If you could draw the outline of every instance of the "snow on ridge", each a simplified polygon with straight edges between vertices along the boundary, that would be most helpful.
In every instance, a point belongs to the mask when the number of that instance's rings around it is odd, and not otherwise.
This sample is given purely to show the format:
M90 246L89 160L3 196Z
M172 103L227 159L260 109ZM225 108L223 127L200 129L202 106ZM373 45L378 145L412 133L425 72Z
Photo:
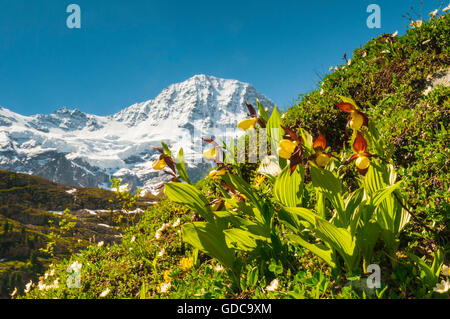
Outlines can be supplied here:
M106 116L100 116L69 109L65 107L50 114L27 116L23 116L4 108L0 108L0 152L10 152L0 154L0 163L9 169L16 170L16 166L33 173L40 170L43 164L48 162L45 157L60 153L71 163L71 169L79 171L85 177L84 181L74 177L72 183L65 178L64 183L75 186L90 185L89 187L101 187L106 184L104 179L95 184L95 176L100 172L110 176L129 178L124 183L134 189L148 185L161 183L162 179L151 167L151 163L159 156L150 145L158 145L162 139L171 146L173 152L177 152L182 146L186 155L198 158L202 153L193 145L202 144L201 136L194 134L196 129L203 128L205 132L218 137L227 128L236 128L237 122L248 116L244 101L254 104L257 97L262 104L270 109L274 106L273 102L257 92L255 88L247 83L200 74L194 76L183 82L170 85L166 88L154 99L134 104L115 114ZM52 179L59 182L58 177L53 175L53 171L48 171ZM194 169L197 165L188 162L187 166ZM159 178L154 182L148 183L155 175ZM54 166L47 170L56 170Z

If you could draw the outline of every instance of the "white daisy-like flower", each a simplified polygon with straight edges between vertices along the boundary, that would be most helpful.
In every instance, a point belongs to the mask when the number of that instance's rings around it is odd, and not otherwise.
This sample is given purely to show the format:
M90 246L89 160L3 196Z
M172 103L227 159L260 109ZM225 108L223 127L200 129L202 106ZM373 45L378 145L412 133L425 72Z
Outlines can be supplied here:
M262 175L270 175L275 177L281 174L281 169L278 163L278 157L274 155L270 155L272 156L267 156L262 160L257 172Z
M324 90L323 87L320 91L320 95L323 95L324 94Z
M161 238L162 234L161 230L159 229L158 229L155 234L155 239L158 240Z
M426 96L432 91L432 87L430 86L428 87L427 88L423 93L424 96Z
M347 65L350 66L351 66L352 62L352 59L350 59L347 61Z
M171 286L171 283L169 282L167 283L162 283L160 286L160 292L162 293L166 293L170 290Z
M163 249L158 253L158 257L162 257L165 253L165 248L161 248Z
M181 225L181 221L179 217L174 223L173 226L173 228L179 227Z
M59 281L60 279L58 278L54 280L53 283L52 288L54 289L58 289L59 287Z
M77 261L75 261L75 262L71 264L70 268L74 271L76 272L80 272L82 267L82 264Z
M98 247L102 247L104 245L104 241L102 241L97 244Z
M443 294L441 293L446 293L450 288L450 282L448 281L442 280L441 283L438 283L435 288L433 288L434 291Z
M441 274L447 277L449 277L450 275L450 267L446 265L443 265L442 267Z
M130 242L134 242L136 240L136 236L133 236Z
M278 290L279 284L279 283L278 279L274 279L265 289L268 291L274 291Z
M24 290L25 293L29 293L33 285L33 283L31 279L30 282L27 283Z
M445 12L449 10L450 10L450 3L449 5L441 10L444 12Z
M217 272L222 272L224 269L222 265L218 264L214 267L214 270Z
M438 9L437 9L433 11L428 14L432 17L430 18L434 18L438 13Z
M15 288L11 294L10 293L11 298L14 298L18 291L16 286Z
M104 298L110 293L110 289L108 288L102 292L99 296L100 298Z
M50 274L49 272L49 277L55 276L54 275L55 273L55 269L51 269Z
M396 31L392 34L392 37L397 37L398 35L398 30Z

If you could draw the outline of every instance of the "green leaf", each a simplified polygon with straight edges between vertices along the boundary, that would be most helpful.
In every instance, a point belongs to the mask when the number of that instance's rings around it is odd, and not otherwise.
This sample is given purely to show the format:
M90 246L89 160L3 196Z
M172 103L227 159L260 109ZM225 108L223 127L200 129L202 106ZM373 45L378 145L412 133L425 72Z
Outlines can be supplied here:
M258 278L259 272L257 267L250 268L247 274L247 287L253 288L254 287L255 287L258 281Z
M314 225L315 221L315 218L319 215L317 215L313 212L312 211L302 207L283 207L282 210L289 214L293 216L297 216L307 221L311 224Z
M290 240L294 243L298 244L309 250L320 258L322 259L333 268L336 268L336 265L334 253L332 249L323 245L320 247L317 245L309 243L299 236L294 234L288 234L287 237Z
M383 189L379 190L372 194L370 198L369 204L374 206L377 207L401 185L402 181L399 181L399 182L393 185L387 187Z
M228 247L244 251L253 251L257 246L257 240L261 240L265 241L269 240L265 237L257 235L248 231L237 228L231 228L233 229L228 229L224 231L225 239Z
M172 153L170 149L166 143L162 141L161 140L161 144L163 148L163 149L167 155L171 156L172 157L173 157Z
M271 155L275 155L277 151L279 143L285 133L281 126L282 121L281 116L276 107L275 107L267 123L267 127L268 144L271 148ZM282 167L286 166L286 160L280 158L280 166Z
M415 255L411 253L406 252L405 254L412 260L417 263L417 264L423 272L424 274L424 280L428 287L431 288L435 286L438 282L439 278L439 273L435 273L432 268L427 265L424 260Z
M274 189L274 196L282 205L290 207L295 207L301 205L302 201L303 188L304 184L304 168L302 165L298 165L295 171L291 175L291 171L289 167L284 168L281 174L277 178L275 182Z
M184 154L183 148L180 148L179 152L176 159L176 167L178 172L183 180L190 184L191 184L189 177L186 170Z
M342 190L342 182L331 172L327 170L318 167L314 165L311 165L311 178L313 186L319 191L324 194L331 203L336 210L338 215L336 222L340 226L349 226L351 214L347 216L344 203L341 192Z
M260 102L259 99L256 99L257 106L259 111L259 117L266 123L268 122L269 118L264 108Z
M349 231L343 228L339 228L327 221L320 218L321 217L315 216L315 225L318 236L332 247L341 255L344 260L349 272L352 272L355 268L359 259L359 253L356 246L356 241L354 237L352 237Z
M198 249L216 259L224 266L231 269L236 273L236 270L234 266L235 260L234 252L226 245L224 234L214 224L206 222L197 222L193 223L188 223L183 225L182 228L183 240Z
M311 176L312 182L314 187L317 188L324 193L328 193L331 195L341 193L342 185L341 181L336 177L330 171L316 167L317 166L311 166Z
M214 223L213 214L206 198L198 189L191 185L183 183L178 183L173 182L165 184L165 192L169 199L177 203L182 204L187 206L198 213L206 220L210 222Z

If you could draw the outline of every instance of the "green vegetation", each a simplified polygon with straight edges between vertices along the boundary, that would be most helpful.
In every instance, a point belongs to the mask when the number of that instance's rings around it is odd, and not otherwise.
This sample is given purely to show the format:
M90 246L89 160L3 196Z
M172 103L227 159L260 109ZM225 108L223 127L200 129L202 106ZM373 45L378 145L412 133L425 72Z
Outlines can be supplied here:
M448 298L449 206L449 152L448 147L449 87L438 83L436 74L448 73L449 61L450 18L447 14L409 30L405 36L382 35L354 52L353 59L325 77L319 89L301 97L299 103L282 115L275 109L269 116L258 103L258 111L250 109L251 118L238 124L249 133L241 139L223 147L229 159L236 159L235 146L244 144L255 125L278 129L284 133L267 137L278 145L280 158L269 158L259 165L251 164L224 163L217 159L217 150L208 150L204 155L218 165L206 178L192 185L185 169L182 150L175 161L167 145L159 149L161 156L154 164L155 169L171 168L173 180L165 185L166 199L147 209L141 219L125 230L122 242L109 245L94 244L71 258L54 264L38 282L31 283L25 294L20 291L14 297L33 298ZM80 288L69 288L66 283L74 274L67 271L70 266L80 269ZM119 195L123 205L136 199L132 195ZM377 270L379 265L381 283L371 281ZM204 140L216 147L215 141Z

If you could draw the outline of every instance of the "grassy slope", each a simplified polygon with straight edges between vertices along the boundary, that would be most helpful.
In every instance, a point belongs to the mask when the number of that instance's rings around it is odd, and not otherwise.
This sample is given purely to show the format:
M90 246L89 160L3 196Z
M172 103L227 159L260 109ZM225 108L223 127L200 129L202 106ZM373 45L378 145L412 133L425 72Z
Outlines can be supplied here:
M0 297L7 297L9 292L16 286L23 287L27 280L36 279L38 274L52 262L68 257L74 252L87 247L91 238L96 238L96 241L104 240L108 242L117 240L114 236L118 231L100 227L96 224L102 223L109 224L109 218L108 214L93 216L89 214L80 214L75 227L72 233L61 232L62 238L57 240L55 247L55 256L50 256L39 251L40 248L45 248L51 232L50 222L57 226L62 217L48 211L62 211L67 208L72 212L82 209L105 209L119 207L115 199L116 195L110 191L99 189L76 188L78 192L70 194L66 192L75 188L73 187L52 182L40 177L0 170L0 259L7 259L0 263ZM5 227L9 229L5 234Z
M448 160L448 137L449 88L438 87L427 96L423 95L429 77L439 71L449 67L450 15L426 24L419 29L409 31L405 36L396 38L386 35L380 36L354 52L351 65L325 76L321 88L304 96L299 104L291 108L284 117L286 124L292 127L305 127L317 135L318 128L327 128L323 132L334 150L341 147L346 139L342 132L347 116L334 106L337 94L352 96L377 124L383 140L390 147L391 153L385 156L393 158L403 176L407 177L410 202L421 221L431 225L445 234L448 221ZM179 217L183 223L196 218L194 214L167 201L163 201L156 206L148 209L143 219L126 233L121 244L104 247L93 246L68 260L55 266L55 276L48 279L47 284L56 278L64 283L68 275L65 270L70 263L77 261L83 265L81 275L82 285L81 289L68 289L63 283L59 288L46 291L33 290L26 298L99 298L102 292L107 291L107 298L234 298L239 297L256 298L276 297L317 298L358 298L358 289L350 289L343 280L332 276L328 267L309 252L300 248L291 247L289 253L296 258L294 264L280 276L274 264L273 271L255 285L248 287L238 296L230 288L230 281L223 271L216 268L216 262L201 254L194 269L183 270L179 261L194 254L188 245L183 244L177 228L170 227L161 240L155 240L155 232L164 223L172 223ZM427 297L432 296L422 287L417 268L410 263L400 263L396 269L383 269L389 288L384 297L396 298ZM448 243L443 235L434 237L434 233L423 232L416 223L411 223L406 235L408 240L402 240L424 254L434 249L433 245L437 242L448 252ZM279 292L272 292L262 289L275 277L280 279ZM169 293L160 293L158 287L170 278L171 286ZM164 247L164 254L158 256Z

